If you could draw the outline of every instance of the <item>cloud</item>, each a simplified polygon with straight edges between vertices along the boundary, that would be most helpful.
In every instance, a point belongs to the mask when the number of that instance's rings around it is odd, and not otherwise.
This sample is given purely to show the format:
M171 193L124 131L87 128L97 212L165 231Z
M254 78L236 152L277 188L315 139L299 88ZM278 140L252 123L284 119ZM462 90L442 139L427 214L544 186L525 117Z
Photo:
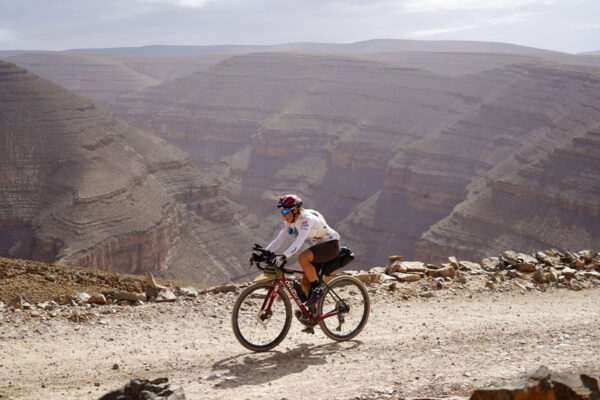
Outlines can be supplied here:
M494 25L504 25L513 24L525 21L534 14L528 13L522 13L516 14L507 15L496 18L490 19L489 22Z
M473 11L480 10L503 9L517 9L540 5L549 5L557 3L557 0L408 0L404 6L404 11L415 12L428 12L451 11L464 11L469 10Z
M139 0L146 3L161 3L166 5L185 6L183 7L199 8L204 6L214 1L215 0Z
M423 37L439 35L444 34L457 32L469 30L476 28L474 25L465 25L465 26L442 28L426 30L422 30L410 32L406 34L406 36L413 37Z
M5 42L12 42L16 40L16 36L14 32L8 30L2 29L0 29L0 43Z

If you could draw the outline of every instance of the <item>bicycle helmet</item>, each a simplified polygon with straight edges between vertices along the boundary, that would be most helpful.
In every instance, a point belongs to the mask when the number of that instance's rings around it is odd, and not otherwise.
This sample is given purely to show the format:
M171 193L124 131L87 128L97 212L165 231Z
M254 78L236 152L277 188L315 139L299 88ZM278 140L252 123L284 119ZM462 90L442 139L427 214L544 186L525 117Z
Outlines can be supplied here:
M282 208L287 210L302 206L303 202L301 198L296 195L292 194L288 194L280 197L278 203L277 207Z

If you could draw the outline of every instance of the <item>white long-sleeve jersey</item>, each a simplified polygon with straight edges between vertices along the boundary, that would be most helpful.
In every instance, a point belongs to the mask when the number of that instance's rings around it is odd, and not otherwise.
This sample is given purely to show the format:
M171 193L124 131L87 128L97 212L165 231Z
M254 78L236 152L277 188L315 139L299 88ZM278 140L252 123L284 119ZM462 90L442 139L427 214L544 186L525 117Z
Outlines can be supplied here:
M296 236L295 240L283 254L288 258L297 252L307 238L314 245L333 240L339 240L340 236L338 232L328 226L323 216L318 211L310 209L304 209L293 224L285 222L283 227L276 238L265 248L270 251L276 251L283 243L287 234Z

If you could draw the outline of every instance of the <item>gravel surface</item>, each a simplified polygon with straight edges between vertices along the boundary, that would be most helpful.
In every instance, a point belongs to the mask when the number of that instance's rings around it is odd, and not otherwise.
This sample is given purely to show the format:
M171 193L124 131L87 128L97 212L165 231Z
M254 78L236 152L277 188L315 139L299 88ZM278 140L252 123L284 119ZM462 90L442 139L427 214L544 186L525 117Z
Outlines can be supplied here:
M507 383L520 374L545 365L558 372L575 372L600 377L600 287L578 291L564 289L496 291L486 288L484 281L478 281L462 290L441 290L430 297L408 296L401 290L387 291L381 285L369 284L372 302L370 319L366 327L354 341L339 343L331 341L317 328L314 335L302 333L300 324L294 321L286 339L272 351L260 354L250 352L237 343L231 330L230 315L237 293L205 294L193 300L135 306L110 305L62 308L54 311L10 310L0 307L0 399L96 399L136 378L149 379L167 376L172 384L182 386L188 399L320 399L454 397L468 397L474 389ZM83 317L77 323L68 318L74 312Z

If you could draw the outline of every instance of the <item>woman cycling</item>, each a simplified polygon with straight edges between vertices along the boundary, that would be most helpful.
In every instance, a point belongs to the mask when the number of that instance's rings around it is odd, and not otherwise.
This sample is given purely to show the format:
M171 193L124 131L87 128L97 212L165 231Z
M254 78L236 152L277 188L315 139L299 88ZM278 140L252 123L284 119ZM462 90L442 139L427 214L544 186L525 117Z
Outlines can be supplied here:
M282 216L285 220L283 227L277 236L265 249L273 252L282 245L288 233L296 239L283 254L275 258L275 263L279 268L290 257L300 249L305 240L310 240L313 245L299 254L298 261L304 272L302 285L307 296L306 304L311 310L323 293L323 289L320 285L314 263L320 264L331 260L337 257L340 251L339 241L340 235L328 225L322 215L317 211L303 208L303 203L301 198L293 194L289 194L280 197L277 207L281 209Z

